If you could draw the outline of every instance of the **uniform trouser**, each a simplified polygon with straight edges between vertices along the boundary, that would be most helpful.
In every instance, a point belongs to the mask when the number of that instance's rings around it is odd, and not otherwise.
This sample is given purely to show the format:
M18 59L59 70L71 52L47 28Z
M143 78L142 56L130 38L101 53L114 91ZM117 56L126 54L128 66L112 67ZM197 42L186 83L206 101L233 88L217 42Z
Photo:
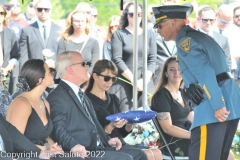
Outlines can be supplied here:
M189 160L227 160L231 146L234 136L235 132L236 132L239 120L240 119L234 119L236 120L232 120L223 122L219 122L210 124L206 124L192 129L191 134L191 143L189 147Z

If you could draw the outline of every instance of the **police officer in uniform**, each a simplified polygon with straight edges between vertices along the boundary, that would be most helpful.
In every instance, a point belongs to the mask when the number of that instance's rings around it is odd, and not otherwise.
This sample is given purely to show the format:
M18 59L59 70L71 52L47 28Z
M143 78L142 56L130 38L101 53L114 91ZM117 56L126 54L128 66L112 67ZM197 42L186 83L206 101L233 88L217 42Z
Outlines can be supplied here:
M189 160L227 160L232 141L237 128L240 115L240 89L232 77L223 51L215 41L209 36L193 29L185 24L186 13L190 8L186 6L173 5L171 6L167 6L153 7L153 11L156 19L156 22L154 26L161 35L166 41L175 39L178 53L178 62L184 82L186 88L185 90L191 104L195 103L194 110L194 120L191 127L191 143L189 149ZM199 99L199 87L202 92Z

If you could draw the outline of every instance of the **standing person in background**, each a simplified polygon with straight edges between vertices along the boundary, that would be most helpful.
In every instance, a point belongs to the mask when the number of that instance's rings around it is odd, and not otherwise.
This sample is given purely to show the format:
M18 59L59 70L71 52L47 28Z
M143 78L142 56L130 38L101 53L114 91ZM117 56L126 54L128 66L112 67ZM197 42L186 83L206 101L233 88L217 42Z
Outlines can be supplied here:
M29 24L31 24L35 22L37 20L36 11L34 8L36 1L37 0L28 0L28 3L26 7L26 12L19 15L26 20L26 22L27 20Z
M199 8L197 20L198 24L197 30L202 32L205 33L213 38L219 45L223 50L225 54L228 65L230 70L231 70L232 63L230 51L228 40L229 39L225 36L213 30L214 29L213 26L216 19L216 13L213 8L207 5L202 5L204 6L200 6Z
M20 58L19 63L20 69L24 63L29 59L41 59L45 60L46 58L43 54L43 50L48 49L51 53L55 53L50 58L54 61L56 57L57 49L58 44L57 39L59 35L60 26L59 26L53 22L52 22L50 18L52 9L52 4L50 0L37 0L35 7L35 9L37 13L37 17L38 17L37 21L22 30L22 31L19 42L20 50ZM52 67L54 67L54 62L50 64L47 64Z
M113 62L117 65L119 71L118 76L123 79L133 84L133 43L134 25L137 24L138 30L138 50L137 48L138 56L138 75L137 79L138 79L137 85L139 93L138 96L141 96L142 89L143 85L142 68L142 53L143 55L142 46L142 34L143 30L141 26L142 14L142 5L138 2L138 13L134 13L134 3L130 2L126 7L123 12L120 23L119 30L116 30L113 34L111 41L112 54L113 58L112 57ZM110 89L110 93L116 94L120 101L121 111L126 111L131 110L132 106L132 99L133 95L132 90L132 85L122 81L118 80ZM154 34L151 30L148 30L147 45L147 71L146 76L148 84L148 92L153 88L152 75L155 71L156 57L156 43L155 39ZM138 23L135 23L133 18L134 14L138 14ZM139 107L140 105L141 101L139 101Z
M18 39L20 38L21 30L25 27L29 25L29 24L25 19L20 16L21 12L21 6L19 1L17 0L12 0L9 2L12 6L11 8L10 25L10 29L11 27L14 31Z
M240 32L237 26L232 23L233 21L233 7L228 4L222 4L218 9L217 13L215 26L214 30L218 33L219 33L227 37L228 39L230 49L232 64L231 69L234 76L234 79L237 80L238 84L239 86L240 84L240 68L237 68L237 61L236 61L240 55L240 46L238 42L239 42Z
M233 13L233 17L234 25L235 25L237 29L236 29L239 34L240 32L240 6L236 6L238 7L235 7ZM240 84L240 52L238 48L238 55L237 53L234 57L234 61L235 60L237 64L237 68L234 73L235 74L235 78L237 78L237 82L239 86ZM238 43L239 39L240 38L236 36L236 41L238 41L234 43Z
M0 4L0 63L1 71L4 76L8 75L10 79L7 81L8 89L9 93L11 94L16 90L16 86L18 74L18 70L15 70L14 67L18 64L19 54L19 50L18 45L17 38L13 30L5 26L6 24L6 16L7 12L4 6Z
M106 40L103 45L103 59L105 59L112 60L111 45L111 38L113 33L118 29L120 20L120 16L113 15L110 19L109 23L107 36Z
M238 6L234 8L233 18L234 22L234 23L240 30L240 6Z
M186 6L173 5L171 6L166 6L154 7L153 9L156 20L156 24L154 26L161 35L167 40L175 40L178 51L178 62L184 82L184 85L189 87L184 89L183 95L194 108L194 119L191 128L191 142L188 154L190 160L217 160L221 159L225 160L228 158L229 152L238 124L240 116L240 112L239 108L240 104L240 89L236 82L231 78L231 74L223 51L221 48L211 37L188 26L185 21L186 17L186 13L190 8Z
M85 12L81 12L81 10L74 10L69 14L67 19L66 22L66 26L61 34L61 36L58 45L58 49L57 53L59 54L66 51L70 51L71 50L80 52L86 61L90 62L94 64L99 58L100 60L100 55L99 44L97 40L91 37L90 36L90 27L89 29L90 21L89 17ZM90 67L89 74L89 78L92 71L92 67Z

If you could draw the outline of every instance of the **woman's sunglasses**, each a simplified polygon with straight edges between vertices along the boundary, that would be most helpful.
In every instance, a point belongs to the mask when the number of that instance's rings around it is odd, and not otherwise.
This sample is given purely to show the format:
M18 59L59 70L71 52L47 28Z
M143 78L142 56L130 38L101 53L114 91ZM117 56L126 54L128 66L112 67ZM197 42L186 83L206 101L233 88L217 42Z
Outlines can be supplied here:
M111 80L111 78L113 83L117 81L118 78L116 77L112 77L99 74L96 75L104 77L104 81L107 82Z
M133 18L134 14L133 12L128 12L128 16L132 18ZM139 12L138 15L138 17L142 17L142 12Z

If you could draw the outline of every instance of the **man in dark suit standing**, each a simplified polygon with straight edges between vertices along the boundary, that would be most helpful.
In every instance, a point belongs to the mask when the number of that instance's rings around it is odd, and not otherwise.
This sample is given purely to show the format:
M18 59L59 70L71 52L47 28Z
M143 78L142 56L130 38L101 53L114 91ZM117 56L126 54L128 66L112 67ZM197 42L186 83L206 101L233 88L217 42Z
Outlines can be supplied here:
M58 55L56 62L56 69L61 79L59 84L49 95L47 99L51 107L51 118L54 125L53 133L52 134L52 138L56 141L62 146L64 151L70 151L74 154L84 158L87 157L90 159L119 160L146 160L147 158L145 154L142 150L138 149L133 149L129 147L123 147L119 139L117 138L113 138L109 139L98 121L91 102L82 92L79 86L88 80L88 76L89 62L85 62L83 58L79 52L73 51L68 51Z
M198 22L198 26L197 30L198 30L209 35L210 36L216 41L223 50L225 54L227 62L228 65L230 70L231 70L232 63L230 51L228 40L228 38L221 34L213 30L213 25L216 19L216 14L215 10L211 7L207 5L204 5L199 7L197 20Z
M20 48L20 67L29 59L44 59L44 57L42 51L45 49L49 49L50 51L56 53L50 58L54 60L55 60L57 51L57 48L58 44L57 39L59 35L58 32L60 28L61 27L52 22L50 18L52 7L52 3L48 0L40 0L35 4L35 8L37 15L38 18L36 22L25 28L22 31L19 42ZM47 64L51 66L53 64Z

